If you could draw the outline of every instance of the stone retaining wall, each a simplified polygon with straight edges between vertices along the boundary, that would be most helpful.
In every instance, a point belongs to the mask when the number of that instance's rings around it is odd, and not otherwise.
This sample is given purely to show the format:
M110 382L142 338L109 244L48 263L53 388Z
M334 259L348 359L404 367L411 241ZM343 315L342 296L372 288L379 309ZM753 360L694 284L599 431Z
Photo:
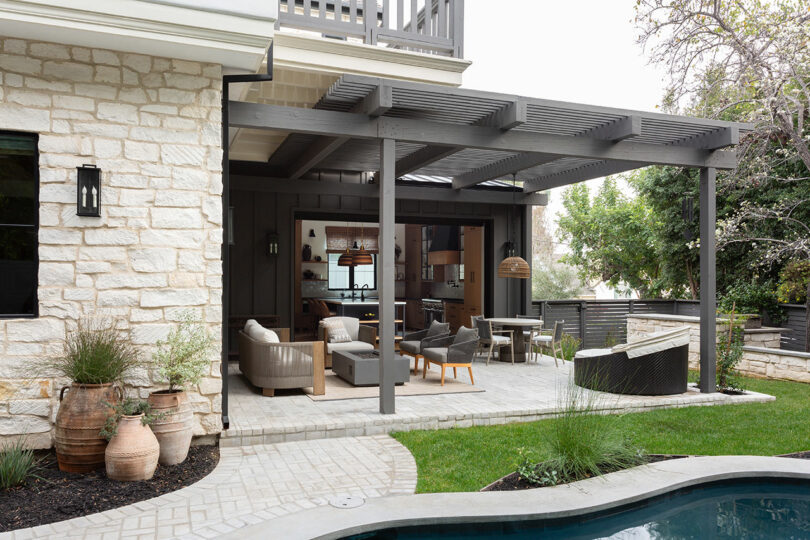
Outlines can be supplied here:
M166 336L186 308L202 318L217 341L209 373L189 394L195 413L194 435L209 435L221 432L220 348L222 271L221 262L222 223L221 200L221 66L80 47L6 39L0 42L0 129L39 133L39 318L0 320L0 440L26 434L32 447L49 447L59 387L67 382L34 375L37 359L60 354L65 331L74 328L80 316L97 313L120 318L123 333L150 358L155 341ZM76 166L92 162L102 170L102 218L76 217ZM143 369L128 380L132 392L144 397L156 386L150 369Z
M745 375L806 382L810 382L810 353L780 350L781 328L745 329L744 336L743 356L738 366L739 371ZM699 318L686 316L656 315L645 314L627 317L627 335L629 340L653 333L686 326L690 327L689 362L690 368L699 369L700 353L700 341ZM717 324L717 337L728 330L728 325L721 322Z

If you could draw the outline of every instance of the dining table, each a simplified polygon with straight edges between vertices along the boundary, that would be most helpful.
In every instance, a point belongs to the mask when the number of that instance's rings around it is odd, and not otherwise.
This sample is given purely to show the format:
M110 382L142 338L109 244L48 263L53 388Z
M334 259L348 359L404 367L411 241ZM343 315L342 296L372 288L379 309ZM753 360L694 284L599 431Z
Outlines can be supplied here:
M511 330L514 350L514 362L526 362L526 343L523 332L525 328L542 327L543 323L542 319L520 318L505 318L498 317L486 319L494 326L502 328L504 330ZM509 346L501 346L497 360L504 362L512 362L512 351Z

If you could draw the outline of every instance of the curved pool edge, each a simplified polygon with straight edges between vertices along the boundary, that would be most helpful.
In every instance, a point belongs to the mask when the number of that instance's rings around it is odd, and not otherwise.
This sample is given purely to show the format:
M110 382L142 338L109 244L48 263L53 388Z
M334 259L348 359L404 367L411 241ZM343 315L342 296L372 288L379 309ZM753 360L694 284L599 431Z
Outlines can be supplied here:
M322 506L244 528L235 532L233 538L265 538L270 526L277 537L288 539L335 539L350 535L393 527L447 523L470 523L563 518L594 513L626 505L680 489L716 481L747 478L765 478L810 479L810 460L776 457L752 456L719 456L677 459L645 465L565 485L527 490L504 492L473 492L391 496L366 500L364 505L351 509L340 509L329 506Z

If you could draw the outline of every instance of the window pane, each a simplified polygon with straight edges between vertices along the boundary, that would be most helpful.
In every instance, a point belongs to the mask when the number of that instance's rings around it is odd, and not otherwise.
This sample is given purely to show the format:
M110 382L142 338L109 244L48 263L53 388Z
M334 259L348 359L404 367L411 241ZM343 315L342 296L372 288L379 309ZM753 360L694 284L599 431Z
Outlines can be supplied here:
M337 289L349 289L349 267L343 267L336 265L341 254L331 253L328 256L328 287L330 290Z
M12 135L0 133L0 224L18 224L35 225L37 216L36 197L36 141L34 137L26 134Z
M356 288L361 288L367 284L369 289L376 289L375 274L377 259L377 255L372 255L374 263L371 265L356 266L354 270L354 283Z
M37 264L36 259L37 233L35 228L19 227L6 227L0 226L0 275L2 279L0 283L0 315L18 315L35 313L37 281Z

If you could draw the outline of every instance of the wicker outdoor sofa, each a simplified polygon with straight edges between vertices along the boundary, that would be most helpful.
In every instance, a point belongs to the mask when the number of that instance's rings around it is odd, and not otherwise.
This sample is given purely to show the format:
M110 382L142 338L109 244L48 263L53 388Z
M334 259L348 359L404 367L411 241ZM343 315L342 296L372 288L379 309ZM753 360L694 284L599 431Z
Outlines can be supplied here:
M668 395L684 393L687 389L689 329L685 327L674 330L655 333L630 343L615 346L611 349L594 349L578 351L574 359L574 381L576 385L589 389L618 394L643 395Z

